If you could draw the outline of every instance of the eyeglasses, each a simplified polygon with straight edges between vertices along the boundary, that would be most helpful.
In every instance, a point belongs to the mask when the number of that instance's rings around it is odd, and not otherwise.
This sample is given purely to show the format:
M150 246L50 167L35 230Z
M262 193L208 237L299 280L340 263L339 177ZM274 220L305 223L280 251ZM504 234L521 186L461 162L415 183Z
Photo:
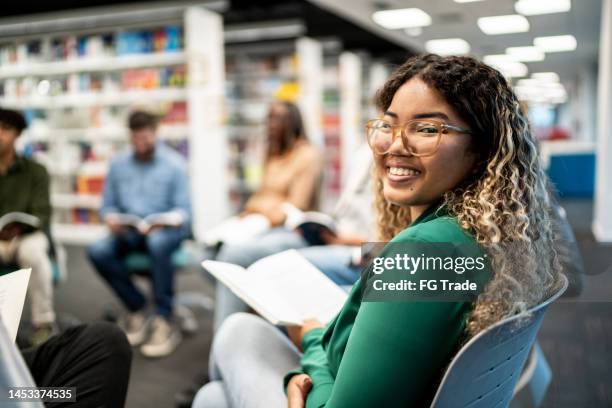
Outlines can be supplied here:
M471 131L454 125L449 125L437 120L412 120L402 125L394 125L382 119L375 119L367 122L366 127L366 134L368 143L370 147L375 153L380 155L388 153L398 133L400 133L403 147L413 155L419 157L431 155L437 151L441 139L441 135L453 131L457 133L471 134Z

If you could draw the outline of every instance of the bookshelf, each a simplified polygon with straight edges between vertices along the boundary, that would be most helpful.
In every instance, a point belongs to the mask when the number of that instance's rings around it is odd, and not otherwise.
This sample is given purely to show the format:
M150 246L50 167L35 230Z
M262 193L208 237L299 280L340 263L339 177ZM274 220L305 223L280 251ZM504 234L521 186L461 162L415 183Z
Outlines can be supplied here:
M20 140L22 150L44 164L51 175L51 200L54 208L53 225L54 238L61 243L84 245L100 238L106 232L97 215L101 200L101 192L109 160L118 152L126 148L130 136L125 124L129 110L137 107L158 113L161 118L159 138L188 158L194 214L194 233L198 238L207 227L215 224L227 216L227 194L224 183L218 182L226 176L224 158L225 134L223 126L223 82L224 52L222 19L219 15L200 7L189 6L179 9L153 10L151 16L165 16L142 23L143 9L122 14L120 27L97 26L91 21L104 22L118 17L103 14L88 15L86 11L71 20L70 35L63 32L24 36L0 43L0 105L24 111L30 125Z

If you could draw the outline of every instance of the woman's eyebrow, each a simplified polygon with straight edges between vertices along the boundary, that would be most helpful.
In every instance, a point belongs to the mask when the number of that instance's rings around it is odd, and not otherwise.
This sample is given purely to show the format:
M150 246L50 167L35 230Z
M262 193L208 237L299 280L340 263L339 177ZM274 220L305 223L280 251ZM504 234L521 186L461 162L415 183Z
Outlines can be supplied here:
M384 114L384 116L390 116L396 119L398 119L398 115L395 113L391 111L385 111Z
M450 118L445 113L441 112L426 112L424 113L420 113L413 116L414 119L435 118L444 119L442 120L447 120Z

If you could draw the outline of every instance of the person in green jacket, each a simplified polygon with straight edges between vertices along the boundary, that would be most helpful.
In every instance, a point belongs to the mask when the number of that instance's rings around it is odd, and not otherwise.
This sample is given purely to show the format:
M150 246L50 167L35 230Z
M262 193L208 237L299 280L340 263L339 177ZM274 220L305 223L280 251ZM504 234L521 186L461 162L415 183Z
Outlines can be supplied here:
M375 159L376 211L379 239L389 242L380 254L391 258L404 255L419 258L418 248L447 244L457 248L454 259L463 258L465 246L478 248L471 255L487 258L492 274L475 276L482 285L476 297L450 301L446 299L376 298L371 289L376 276L372 262L366 269L337 316L325 326L313 319L289 331L293 345L274 327L254 315L238 314L228 318L214 339L211 355L211 381L197 395L193 407L337 407L428 407L445 368L463 342L503 318L522 312L544 300L559 284L559 266L554 249L547 182L526 117L508 82L498 71L470 57L442 57L430 54L412 57L399 67L376 95L381 117L368 122L365 130ZM430 271L417 267L413 276L428 276Z

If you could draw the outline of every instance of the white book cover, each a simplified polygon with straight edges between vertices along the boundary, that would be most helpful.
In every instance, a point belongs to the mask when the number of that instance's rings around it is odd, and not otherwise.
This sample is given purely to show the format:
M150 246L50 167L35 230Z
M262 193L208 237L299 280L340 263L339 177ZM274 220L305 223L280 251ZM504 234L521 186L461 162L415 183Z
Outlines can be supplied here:
M332 320L342 307L347 297L347 293L309 262L295 250L288 250L259 260L246 269L237 265L215 261L204 261L201 265L216 278L263 317L274 325L301 325L304 320L314 318L325 324Z
M5 326L13 342L15 341L24 304L31 271L31 269L23 269L0 276L0 315L2 322Z

